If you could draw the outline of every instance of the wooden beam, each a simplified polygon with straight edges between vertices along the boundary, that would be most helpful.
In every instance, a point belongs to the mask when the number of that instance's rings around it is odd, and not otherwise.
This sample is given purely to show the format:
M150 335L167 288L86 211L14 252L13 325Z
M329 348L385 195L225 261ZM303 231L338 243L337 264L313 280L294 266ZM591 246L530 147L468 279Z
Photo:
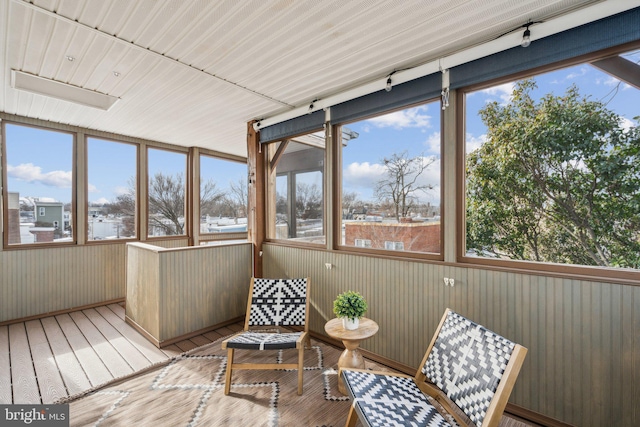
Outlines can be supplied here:
M273 157L273 158L270 163L270 166L271 170L275 170L280 159L290 141L290 140L287 139L282 141Z
M260 148L259 133L254 130L253 125L254 121L247 122L247 144L248 186L248 240L253 243L253 275L256 277L262 277L262 257L261 259L262 245L266 236L266 229L265 214L266 210L265 183L266 178L265 173L265 151Z
M590 63L591 65L620 80L640 90L640 65L639 65L620 56L613 56L596 61Z

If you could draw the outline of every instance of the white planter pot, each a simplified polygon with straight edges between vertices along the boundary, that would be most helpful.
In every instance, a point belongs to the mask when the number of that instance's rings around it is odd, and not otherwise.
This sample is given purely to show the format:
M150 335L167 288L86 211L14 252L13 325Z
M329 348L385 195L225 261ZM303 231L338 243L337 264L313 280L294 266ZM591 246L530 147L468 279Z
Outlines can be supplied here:
M343 327L344 329L349 330L354 330L358 329L359 323L359 318L355 318L353 319L345 317L342 318Z

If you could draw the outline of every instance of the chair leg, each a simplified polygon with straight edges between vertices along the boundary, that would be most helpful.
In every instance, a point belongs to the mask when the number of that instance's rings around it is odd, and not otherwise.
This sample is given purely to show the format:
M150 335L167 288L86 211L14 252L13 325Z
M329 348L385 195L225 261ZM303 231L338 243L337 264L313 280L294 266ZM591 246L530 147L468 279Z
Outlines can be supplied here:
M232 348L228 348L227 351L227 362L225 380L225 385L224 394L227 395L230 393L231 380L232 376L232 369L234 353L234 349Z
M303 393L303 383L304 363L304 346L297 351L299 352L298 359L298 395L302 395Z
M353 405L352 405L349 412L345 427L355 427L356 424L358 420L358 416L356 411Z

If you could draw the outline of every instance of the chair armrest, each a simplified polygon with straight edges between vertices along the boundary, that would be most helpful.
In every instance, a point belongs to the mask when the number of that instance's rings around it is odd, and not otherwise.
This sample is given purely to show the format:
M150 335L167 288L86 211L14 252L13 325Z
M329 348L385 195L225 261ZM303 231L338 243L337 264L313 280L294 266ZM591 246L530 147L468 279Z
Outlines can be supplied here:
M412 376L400 373L378 370L374 370L355 368L342 368L343 371L346 370L364 372L374 374L390 376L408 378L415 378Z

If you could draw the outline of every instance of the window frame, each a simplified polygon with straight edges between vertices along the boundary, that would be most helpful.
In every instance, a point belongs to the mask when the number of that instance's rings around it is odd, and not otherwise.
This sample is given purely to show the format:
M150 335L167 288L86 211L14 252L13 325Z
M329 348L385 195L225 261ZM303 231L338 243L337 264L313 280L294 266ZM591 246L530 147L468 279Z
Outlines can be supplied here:
M0 125L0 129L2 141L0 155L2 174L2 202L3 250L16 250L67 247L77 245L78 241L77 214L77 202L76 198L77 190L77 176L78 168L77 163L78 137L78 133L73 131L60 129L36 124L26 123L20 121L7 119L2 119ZM50 132L55 132L70 135L72 144L71 150L72 162L72 177L70 209L71 215L70 225L72 232L70 241L64 242L57 242L9 244L9 214L8 199L10 190L8 185L7 170L7 137L6 126L11 125L37 129Z
M640 49L640 40L638 40L543 66L531 68L525 71L512 74L456 89L455 115L456 119L456 205L456 262L467 267L481 267L499 271L512 271L523 273L548 276L567 277L584 277L588 280L601 280L606 282L637 283L640 278L640 270L623 269L619 268L542 262L519 260L510 260L485 257L474 257L466 255L466 107L466 97L468 93L497 86L501 84L512 82L582 64Z
M307 135L326 131L321 127L268 142L260 143L262 149L267 151L264 157L265 165L265 207L266 211L265 220L266 225L264 242L283 244L287 246L305 248L325 248L329 240L329 233L333 232L327 228L328 223L327 218L331 213L329 208L327 187L328 173L327 163L329 159L326 132L324 137L325 144L323 158L323 164L321 168L308 168L297 170L296 174L303 173L322 172L322 209L323 215L322 220L325 243L314 243L293 238L287 239L280 239L269 236L272 220L275 227L276 203L276 180L278 176L284 176L284 174L277 174L277 164L279 159L276 159L276 165L272 164L272 160L270 152L274 149L268 146L275 146L275 144ZM273 152L273 157L280 155L278 146ZM320 149L322 148L298 142L298 144L307 145L311 147ZM287 178L287 186L292 185ZM273 200L271 200L272 191L274 196Z
M195 228L197 227L197 231L199 234L201 244L208 242L213 242L227 240L235 240L239 238L245 239L248 235L249 219L249 184L248 179L245 183L247 186L247 204L246 208L247 212L247 231L215 232L204 232L200 231L200 222L196 225L194 223L194 233L196 232ZM197 192L197 198L199 217L199 222L202 215L202 204L200 188L202 184L202 158L205 157L220 161L226 161L239 164L244 166L245 170L244 178L247 178L248 174L247 160L235 159L217 154L213 154L204 150L200 150L198 154L199 175L197 178L198 187Z
M85 212L85 225L84 223L85 233L84 241L86 245L101 244L112 244L118 242L124 242L141 241L140 236L140 217L141 213L140 198L140 177L141 167L140 163L141 153L141 146L139 143L126 141L113 138L109 138L89 133L84 133L85 155L85 192L84 196ZM136 168L134 181L136 186L135 207L134 221L135 225L135 237L131 238L114 239L110 240L95 240L89 239L89 147L89 140L90 138L113 143L127 144L135 147L136 152L135 159Z
M145 148L146 169L146 178L143 184L145 187L145 216L144 220L146 225L146 236L139 235L138 241L172 240L187 239L190 241L193 239L192 222L191 216L192 208L189 203L194 199L191 196L193 168L190 167L190 154L188 149L182 150L178 148L170 148L163 146L147 144ZM175 235L154 236L149 234L150 229L149 190L149 185L152 177L149 170L149 153L150 149L181 154L185 156L184 179L184 226L185 234Z
M446 163L444 145L444 130L445 115L442 111L442 100L439 96L422 101L401 106L332 125L333 145L333 151L335 159L332 178L334 191L333 208L334 228L333 232L334 238L334 250L343 252L363 254L368 256L401 258L409 260L444 261L446 244L444 236L446 218L444 196L444 167ZM342 135L341 128L350 124L421 106L432 103L439 105L440 117L439 123L440 139L440 253L402 251L341 245L342 224L342 177L343 164L342 145Z

